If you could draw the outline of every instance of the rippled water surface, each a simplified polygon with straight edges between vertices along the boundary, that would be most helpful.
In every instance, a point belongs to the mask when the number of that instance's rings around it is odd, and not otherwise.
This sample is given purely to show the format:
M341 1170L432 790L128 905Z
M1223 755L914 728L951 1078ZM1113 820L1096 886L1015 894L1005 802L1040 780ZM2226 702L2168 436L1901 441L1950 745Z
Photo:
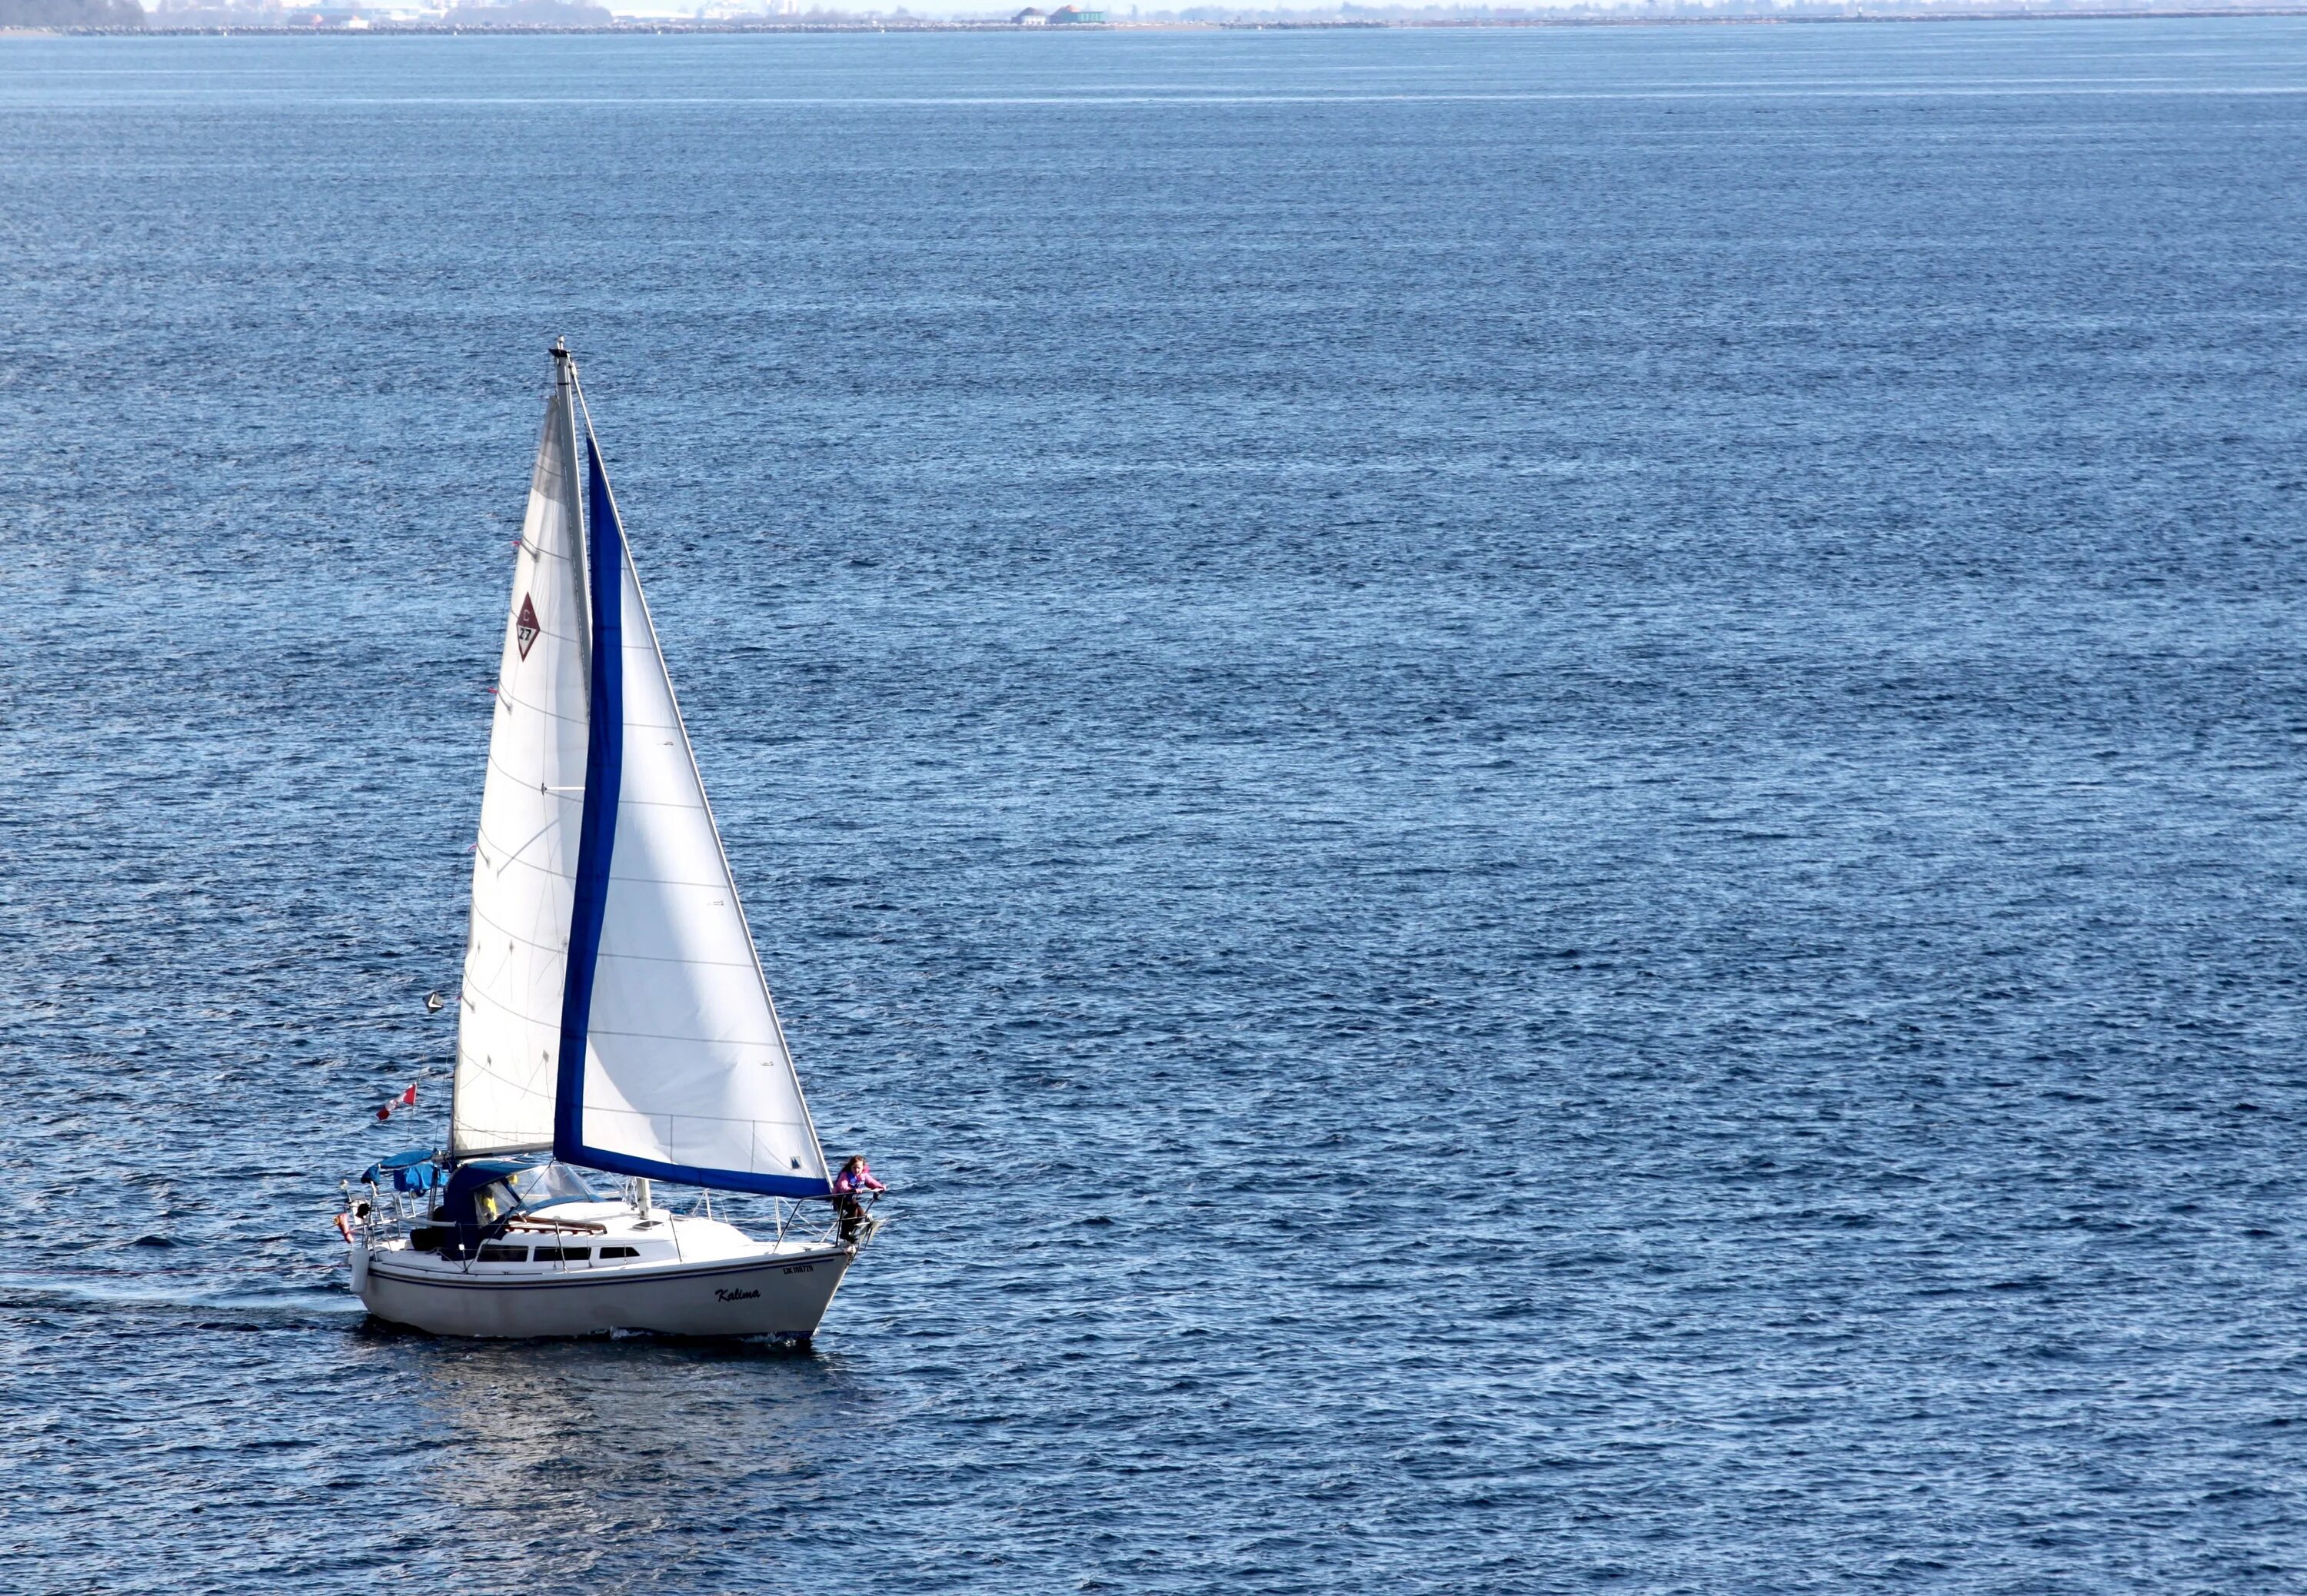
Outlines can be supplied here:
M21 1591L540 1591L2295 1592L2307 1584L2307 1360L2302 1333L2307 542L2307 20L1342 35L0 40L0 1585ZM554 333L576 346L708 778L829 1148L874 1156L896 1214L806 1354L662 1344L450 1344L364 1321L329 1222L339 1178L442 1127L454 982L510 551ZM374 1103L426 1071L424 1107L378 1127Z

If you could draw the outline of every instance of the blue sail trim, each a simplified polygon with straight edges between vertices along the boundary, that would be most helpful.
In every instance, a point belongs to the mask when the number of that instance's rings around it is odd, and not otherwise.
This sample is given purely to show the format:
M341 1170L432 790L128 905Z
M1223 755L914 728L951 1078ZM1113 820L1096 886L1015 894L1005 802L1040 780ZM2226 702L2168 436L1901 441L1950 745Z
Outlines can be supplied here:
M624 722L621 584L625 559L623 537L596 444L587 426L588 589L593 622L587 755L570 945L566 965L552 1154L562 1162L612 1173L727 1190L793 1198L826 1198L831 1187L823 1178L696 1167L659 1162L588 1147L583 1142L583 1094L590 1009L605 919L622 783Z
M571 1153L562 1153L557 1141L555 1156L562 1160L606 1172L716 1189L793 1198L823 1198L831 1194L829 1182L820 1178L699 1167L659 1162L613 1152L578 1146Z
M622 671L622 599L623 539L590 424L587 428L587 577L592 624L587 752L570 943L566 962L553 1131L553 1156L569 1163L592 1163L582 1145L583 1088L589 1016L608 892L622 774L624 715Z

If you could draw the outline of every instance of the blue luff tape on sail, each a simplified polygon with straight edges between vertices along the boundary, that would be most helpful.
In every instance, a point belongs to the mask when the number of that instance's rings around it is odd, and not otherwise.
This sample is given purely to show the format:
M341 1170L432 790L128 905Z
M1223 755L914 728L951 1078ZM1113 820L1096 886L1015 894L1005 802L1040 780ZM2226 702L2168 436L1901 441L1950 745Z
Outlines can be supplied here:
M583 1084L589 1014L604 925L622 774L623 704L622 616L622 535L590 424L587 428L588 553L587 575L593 625L587 753L569 952L566 960L553 1131L554 1156L574 1163L589 1163L582 1146Z

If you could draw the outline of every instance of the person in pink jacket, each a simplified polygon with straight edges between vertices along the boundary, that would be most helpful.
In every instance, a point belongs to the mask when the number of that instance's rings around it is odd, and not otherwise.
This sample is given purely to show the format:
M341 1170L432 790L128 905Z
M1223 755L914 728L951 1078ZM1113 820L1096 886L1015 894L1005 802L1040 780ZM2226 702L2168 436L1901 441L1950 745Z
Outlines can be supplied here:
M881 1193L887 1191L886 1185L875 1178L863 1155L851 1155L832 1181L833 1205L840 1221L840 1234L844 1241L853 1240L866 1216L861 1198L863 1192Z

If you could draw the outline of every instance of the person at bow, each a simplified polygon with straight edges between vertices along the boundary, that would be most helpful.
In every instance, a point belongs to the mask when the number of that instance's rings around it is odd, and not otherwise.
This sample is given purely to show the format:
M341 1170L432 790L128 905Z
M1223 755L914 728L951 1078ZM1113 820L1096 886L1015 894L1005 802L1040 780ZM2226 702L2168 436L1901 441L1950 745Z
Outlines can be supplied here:
M865 1222L864 1193L884 1193L888 1188L875 1177L863 1156L853 1154L847 1158L832 1182L833 1204L839 1219L841 1238L844 1242L853 1241Z

